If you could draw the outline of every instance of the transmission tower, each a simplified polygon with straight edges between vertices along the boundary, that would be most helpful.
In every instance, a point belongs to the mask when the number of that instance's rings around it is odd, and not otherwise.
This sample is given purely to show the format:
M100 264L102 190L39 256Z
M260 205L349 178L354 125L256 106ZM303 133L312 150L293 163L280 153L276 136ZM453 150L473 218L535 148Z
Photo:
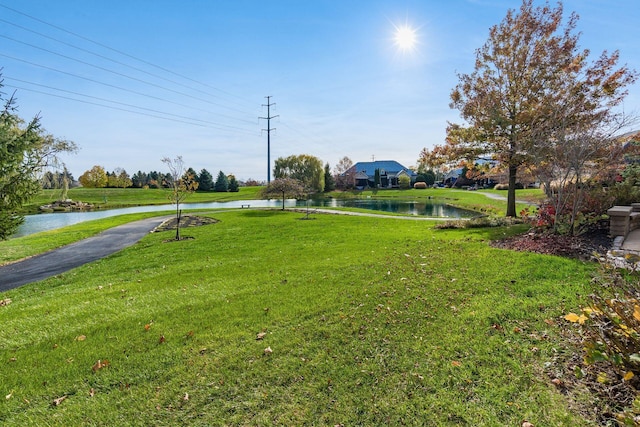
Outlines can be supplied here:
M267 182L269 185L270 181L271 172L270 165L270 135L271 131L277 130L275 128L271 128L270 124L270 120L274 118L279 117L279 115L273 116L270 115L270 107L275 105L275 103L270 103L270 98L273 96L266 96L267 104L262 104L263 108L265 105L267 108L267 117L259 117L259 119L263 119L267 120L267 129L261 129L267 132Z

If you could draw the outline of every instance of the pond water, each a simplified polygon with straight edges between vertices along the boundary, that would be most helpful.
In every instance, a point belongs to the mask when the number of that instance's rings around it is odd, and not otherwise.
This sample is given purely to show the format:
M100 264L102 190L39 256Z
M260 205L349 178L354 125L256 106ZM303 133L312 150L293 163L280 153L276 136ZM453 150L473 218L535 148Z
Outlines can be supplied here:
M383 200L375 199L354 199L348 200L331 199L327 200L309 200L308 207L352 207L407 215L440 218L471 218L477 216L476 212L468 211L428 200L424 201ZM175 205L165 204L167 205L139 206L127 208L81 212L66 212L29 215L25 217L25 221L12 237L19 237L43 231L51 230L86 221L133 213L167 211L175 211ZM181 204L182 210L202 209L239 208L243 205L249 205L253 208L264 207L271 207L276 208L282 206L282 200L241 200L228 202L192 203ZM285 207L298 207L303 208L307 206L307 202L290 199L285 201Z

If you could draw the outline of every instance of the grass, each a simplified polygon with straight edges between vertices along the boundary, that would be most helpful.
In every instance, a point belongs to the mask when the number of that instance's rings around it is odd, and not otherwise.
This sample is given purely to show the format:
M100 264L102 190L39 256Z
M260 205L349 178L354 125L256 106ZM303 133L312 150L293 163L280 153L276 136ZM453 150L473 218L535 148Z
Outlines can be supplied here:
M543 364L565 351L554 324L589 293L592 266L568 259L492 249L487 240L511 233L513 229L433 230L434 223L333 215L314 215L314 220L300 220L303 214L268 210L215 212L219 223L184 231L195 239L163 244L172 232L149 235L133 247L81 268L0 295L12 303L0 308L0 395L0 424L9 426L138 425L470 425L477 426L520 425L525 418L536 426L590 425L571 411L565 397L554 389L543 373ZM98 360L109 362L106 367L93 370ZM255 340L258 332L267 332L264 340Z

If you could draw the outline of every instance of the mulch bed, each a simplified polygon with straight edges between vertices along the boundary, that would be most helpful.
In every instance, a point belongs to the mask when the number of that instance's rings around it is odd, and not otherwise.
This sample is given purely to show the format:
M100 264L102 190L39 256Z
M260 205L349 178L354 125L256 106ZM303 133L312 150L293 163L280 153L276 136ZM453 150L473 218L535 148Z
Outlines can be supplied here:
M194 215L182 215L180 221L180 229L192 227L202 226L212 224L219 222L219 220L213 218L205 217ZM164 222L159 226L154 229L153 232L160 232L165 231L176 230L177 221L178 220L174 217ZM195 238L189 236L181 236L179 240L190 240ZM169 239L164 241L167 242L176 241L175 237L174 239Z
M524 251L550 255L554 255L587 261L594 260L596 256L599 257L605 256L608 250L612 247L613 239L608 236L608 228L602 227L598 227L579 236L556 235L554 234L531 232L492 242L491 245L494 247L519 251Z

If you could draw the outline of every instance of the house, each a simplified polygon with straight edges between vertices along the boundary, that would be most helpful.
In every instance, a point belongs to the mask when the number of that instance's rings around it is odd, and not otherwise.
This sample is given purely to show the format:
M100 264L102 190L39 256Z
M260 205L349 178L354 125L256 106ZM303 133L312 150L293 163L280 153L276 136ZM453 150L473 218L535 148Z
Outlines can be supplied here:
M344 173L344 175L354 177L354 183L356 188L361 189L369 187L374 188L395 188L399 187L399 177L404 176L409 177L412 186L415 182L417 175L415 172L405 167L396 161L390 160L382 160L384 161L360 162L356 163ZM379 174L379 186L376 186L375 180L376 176L376 169Z

